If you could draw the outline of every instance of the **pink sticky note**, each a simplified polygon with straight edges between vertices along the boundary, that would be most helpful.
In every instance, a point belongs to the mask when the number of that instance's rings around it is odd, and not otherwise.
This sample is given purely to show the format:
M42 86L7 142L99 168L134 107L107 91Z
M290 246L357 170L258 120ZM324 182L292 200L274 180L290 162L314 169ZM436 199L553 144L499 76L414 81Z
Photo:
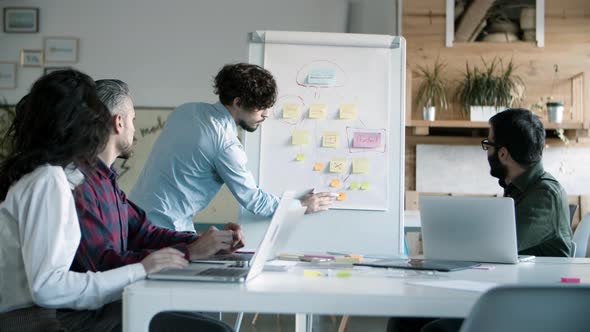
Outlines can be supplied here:
M380 147L381 143L381 133L356 132L355 132L353 136L353 148L376 148Z

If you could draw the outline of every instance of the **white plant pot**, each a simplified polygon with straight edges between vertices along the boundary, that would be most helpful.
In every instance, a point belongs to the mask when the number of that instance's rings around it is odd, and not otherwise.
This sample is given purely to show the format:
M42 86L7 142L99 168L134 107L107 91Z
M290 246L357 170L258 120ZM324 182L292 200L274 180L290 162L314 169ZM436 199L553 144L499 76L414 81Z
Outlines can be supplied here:
M470 106L470 121L485 121L484 117L484 113L483 106Z
M435 116L436 110L434 106L423 107L423 119L429 121L433 121L435 120Z
M503 106L470 106L470 121L474 121L485 122L489 121L489 119L498 113L505 110L507 108Z
M553 123L562 123L563 119L564 106L561 104L552 104L554 105L547 104L548 120Z

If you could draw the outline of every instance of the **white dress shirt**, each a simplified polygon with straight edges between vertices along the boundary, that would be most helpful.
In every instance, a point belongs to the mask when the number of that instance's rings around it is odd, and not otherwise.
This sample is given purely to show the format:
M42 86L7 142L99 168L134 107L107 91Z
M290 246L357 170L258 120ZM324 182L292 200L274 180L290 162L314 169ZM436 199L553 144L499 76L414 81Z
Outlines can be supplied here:
M247 166L247 157L243 147L239 140L235 121L225 106L219 102L215 104L201 103L189 103L179 106L168 118L164 127L154 145L136 184L130 194L130 199L145 210L150 221L160 226L179 231L195 231L192 219L193 215L206 207L225 183L241 206L254 214L269 217L273 215L279 203L278 197L259 188Z
M145 278L146 273L142 265L138 263L104 272L77 273L69 270L81 238L80 229L71 190L84 178L77 169L69 168L65 170L58 166L45 165L24 176L10 188L4 202L0 203L0 313L35 305L52 308L95 309L120 298L124 287L132 282Z

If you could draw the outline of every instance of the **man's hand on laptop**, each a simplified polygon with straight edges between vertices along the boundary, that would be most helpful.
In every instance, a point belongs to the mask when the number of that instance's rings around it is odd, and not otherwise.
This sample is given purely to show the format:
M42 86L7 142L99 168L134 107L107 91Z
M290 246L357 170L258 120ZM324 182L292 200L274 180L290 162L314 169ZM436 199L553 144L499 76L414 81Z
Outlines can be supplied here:
M183 253L176 249L168 247L156 251L145 257L141 262L147 274L148 273L154 273L166 269L178 269L183 268L187 266L188 262L184 257Z
M220 230L213 226L210 226L208 230L200 234L198 239L189 244L188 247L191 259L203 259L208 258L221 251L231 252L232 244L233 246L234 231L230 230Z
M245 246L244 237L243 233L239 224L233 223L227 223L224 228L226 230L231 230L233 233L233 240L232 245L229 252L233 252Z

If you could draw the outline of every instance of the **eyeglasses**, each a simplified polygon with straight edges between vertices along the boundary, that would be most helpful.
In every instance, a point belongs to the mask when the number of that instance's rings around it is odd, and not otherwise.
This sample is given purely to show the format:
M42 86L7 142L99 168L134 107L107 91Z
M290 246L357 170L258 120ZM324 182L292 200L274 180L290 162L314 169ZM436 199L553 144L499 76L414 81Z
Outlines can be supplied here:
M487 151L489 148L489 146L496 148L500 148L501 146L493 142L492 142L486 138L487 139L483 139L481 142L482 149Z

